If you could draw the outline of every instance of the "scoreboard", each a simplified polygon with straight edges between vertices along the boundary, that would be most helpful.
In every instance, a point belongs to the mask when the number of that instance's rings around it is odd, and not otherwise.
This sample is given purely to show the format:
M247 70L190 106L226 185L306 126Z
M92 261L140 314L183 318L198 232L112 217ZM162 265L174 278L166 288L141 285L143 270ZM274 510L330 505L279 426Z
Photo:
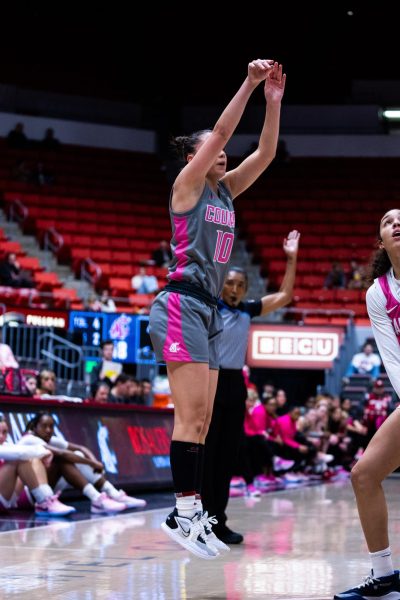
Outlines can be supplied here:
M69 331L81 334L82 345L99 348L103 340L112 340L114 344L113 358L122 363L155 364L155 357L152 348L148 331L149 319L148 315L135 315L120 313L105 313L78 311L71 311L69 322Z

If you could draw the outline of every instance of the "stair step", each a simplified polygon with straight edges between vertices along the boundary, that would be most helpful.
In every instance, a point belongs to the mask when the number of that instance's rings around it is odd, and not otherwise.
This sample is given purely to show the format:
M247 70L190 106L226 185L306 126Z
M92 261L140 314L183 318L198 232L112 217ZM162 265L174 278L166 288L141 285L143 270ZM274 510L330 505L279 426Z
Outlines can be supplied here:
M60 281L67 287L76 289L79 297L83 299L93 292L91 287L86 281L77 280L69 266L65 265L59 265L56 259L50 251L42 250L34 236L24 235L21 231L18 224L14 222L7 221L3 212L0 210L0 226L9 238L20 243L25 252L29 255L39 258L42 265L46 270L56 273Z

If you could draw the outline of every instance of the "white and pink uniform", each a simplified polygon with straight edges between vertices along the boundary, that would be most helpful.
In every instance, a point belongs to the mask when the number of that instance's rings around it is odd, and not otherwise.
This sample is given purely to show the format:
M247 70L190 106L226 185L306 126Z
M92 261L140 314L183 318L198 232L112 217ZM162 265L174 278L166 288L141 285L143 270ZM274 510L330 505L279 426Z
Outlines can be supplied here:
M377 346L391 383L397 394L400 396L400 370L399 366L400 352L400 280L396 280L392 268L385 275L377 278L367 292L366 298L367 308Z
M0 470L7 462L18 461L23 461L30 460L34 458L42 458L46 453L44 447L36 446L25 447L8 443L0 444ZM32 504L26 499L28 498L24 490L18 498L15 494L8 500L0 494L0 512L15 508L28 508Z

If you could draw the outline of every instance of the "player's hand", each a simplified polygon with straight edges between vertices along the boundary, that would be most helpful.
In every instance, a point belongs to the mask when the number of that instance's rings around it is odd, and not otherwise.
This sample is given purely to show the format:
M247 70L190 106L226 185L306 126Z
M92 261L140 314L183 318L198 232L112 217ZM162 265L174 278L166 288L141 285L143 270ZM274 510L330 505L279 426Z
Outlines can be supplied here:
M284 239L283 245L283 249L287 257L293 257L297 256L299 244L300 234L297 230L292 230L288 235L288 237Z
M274 61L273 67L269 71L265 83L264 89L265 97L268 103L276 103L281 102L284 92L286 80L286 74L282 74L282 65Z
M104 465L100 462L101 461L93 460L90 465L94 470L95 472L99 472L99 473L103 472L104 468Z
M266 80L266 79L273 68L274 62L273 60L263 59L257 59L248 64L248 75L249 81L253 84L258 85L262 81Z
M44 455L43 456L41 460L46 468L49 468L53 459L53 453L49 450L46 449L46 454Z

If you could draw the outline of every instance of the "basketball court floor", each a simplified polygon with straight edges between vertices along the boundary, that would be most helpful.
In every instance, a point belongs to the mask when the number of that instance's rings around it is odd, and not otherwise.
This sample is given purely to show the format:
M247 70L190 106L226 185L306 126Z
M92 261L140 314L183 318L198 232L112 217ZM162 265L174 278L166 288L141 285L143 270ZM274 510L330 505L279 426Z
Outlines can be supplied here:
M322 600L331 599L334 593L359 583L369 570L369 562L359 523L350 482L342 482L271 492L259 500L239 498L230 500L228 525L245 534L245 542L213 561L198 559L168 539L159 528L168 510L164 507L140 512L133 511L114 517L91 517L81 520L55 520L38 525L37 520L25 524L17 517L11 522L16 513L9 516L9 530L3 518L0 536L0 600L18 599L31 600L243 600L257 599L270 600ZM391 544L395 559L400 560L400 523L399 480L391 479L385 483L391 518ZM168 505L172 505L172 495L164 495Z

